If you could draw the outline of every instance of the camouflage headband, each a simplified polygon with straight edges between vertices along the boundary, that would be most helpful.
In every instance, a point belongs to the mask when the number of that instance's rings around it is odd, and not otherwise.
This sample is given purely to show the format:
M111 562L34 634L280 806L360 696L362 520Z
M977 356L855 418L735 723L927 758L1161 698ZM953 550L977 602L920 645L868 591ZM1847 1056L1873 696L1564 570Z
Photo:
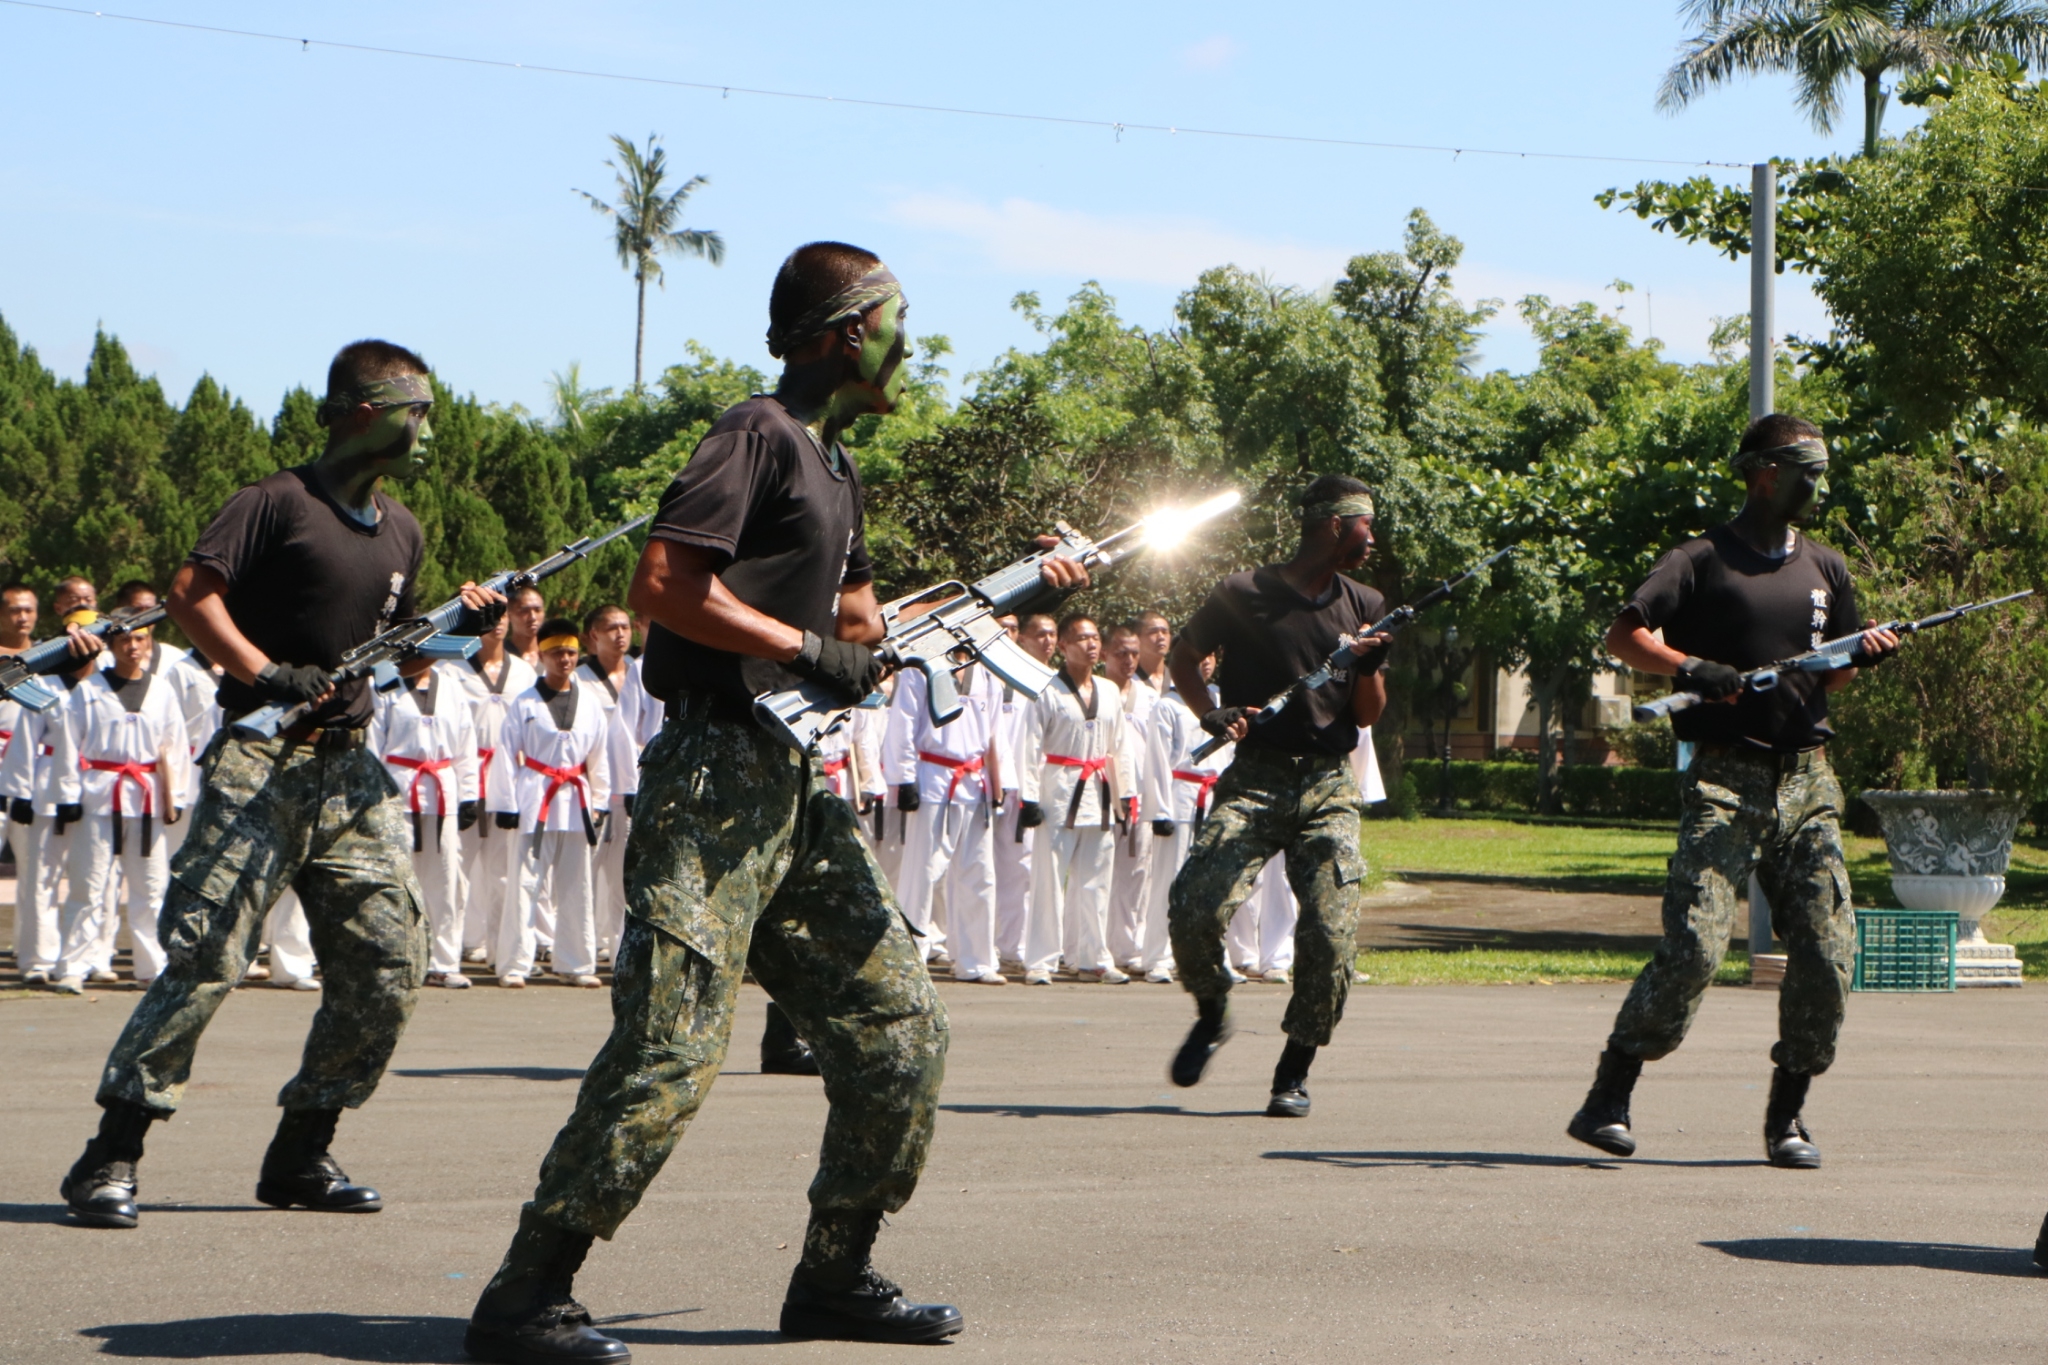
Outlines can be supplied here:
M767 348L772 357L780 359L800 344L821 334L842 320L864 313L876 305L902 293L900 282L886 266L878 265L855 282L809 310L786 327L771 326L766 334Z
M1738 451L1732 458L1733 467L1739 471L1761 467L1776 461L1803 467L1828 464L1829 456L1825 443L1819 437L1802 437L1792 443L1772 448L1748 451Z
M358 406L366 404L380 409L434 402L431 380L426 375L408 374L370 381L338 393L330 393L317 408L317 420L324 426Z
M1299 514L1304 523L1319 521L1334 515L1339 517L1374 516L1374 506L1370 496L1362 493L1343 496L1336 499L1303 505Z

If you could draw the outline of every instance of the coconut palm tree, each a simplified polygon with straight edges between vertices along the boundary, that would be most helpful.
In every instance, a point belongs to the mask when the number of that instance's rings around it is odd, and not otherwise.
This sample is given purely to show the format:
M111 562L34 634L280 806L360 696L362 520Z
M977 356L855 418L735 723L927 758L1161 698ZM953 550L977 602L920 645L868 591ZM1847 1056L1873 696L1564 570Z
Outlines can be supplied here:
M1668 112L1680 109L1711 87L1728 83L1736 76L1782 71L1797 76L1799 104L1819 131L1830 132L1841 110L1840 89L1846 82L1861 78L1864 110L1864 155L1875 155L1888 95L1881 81L1888 72L1920 72L1941 64L1976 66L2004 54L2029 63L2048 55L2048 6L2031 0L1685 0L1680 13L1700 30L1682 46L1680 58L1667 73L1659 91L1658 107Z
M613 220L615 249L622 267L632 270L638 293L634 366L634 389L642 388L646 284L650 281L664 285L664 274L658 256L666 251L708 259L714 266L722 263L726 245L716 231L680 227L684 206L693 191L708 183L706 176L696 175L671 192L664 192L667 175L666 153L651 132L644 152L620 134L611 137L618 159L605 162L614 170L620 199L614 204L578 189L595 211Z

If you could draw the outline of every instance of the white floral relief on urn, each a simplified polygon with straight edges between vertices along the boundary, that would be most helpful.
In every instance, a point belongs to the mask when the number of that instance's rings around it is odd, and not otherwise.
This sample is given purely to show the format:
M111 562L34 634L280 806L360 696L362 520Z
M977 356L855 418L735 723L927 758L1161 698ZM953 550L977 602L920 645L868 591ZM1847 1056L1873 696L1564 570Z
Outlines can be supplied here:
M1864 791L1861 798L1877 812L1883 827L1891 869L1891 886L1900 906L1912 910L1951 911L1959 916L1958 985L2018 985L2020 978L2019 962L2012 948L1987 942L1980 922L2003 896L2012 844L2024 806L2018 798L1994 790L1962 791Z

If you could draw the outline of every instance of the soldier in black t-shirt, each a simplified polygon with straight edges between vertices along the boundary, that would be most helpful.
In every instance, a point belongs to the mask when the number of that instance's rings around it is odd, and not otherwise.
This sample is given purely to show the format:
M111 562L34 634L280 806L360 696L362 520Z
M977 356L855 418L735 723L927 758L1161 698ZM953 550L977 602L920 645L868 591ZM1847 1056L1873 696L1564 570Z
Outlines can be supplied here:
M724 1061L742 974L750 969L814 1051L831 1107L810 1196L812 1214L780 1318L783 1333L804 1338L936 1342L962 1329L952 1305L910 1303L868 1261L881 1218L910 1199L929 1148L947 1036L945 1013L886 881L856 830L854 808L825 785L817 754L793 752L753 720L752 697L808 679L853 705L873 690L883 671L872 647L885 633L872 587L858 470L837 438L858 416L895 408L909 355L900 285L873 254L835 242L800 247L781 267L770 302L769 351L787 363L775 394L754 396L720 416L662 498L629 598L650 623L643 682L666 705L664 728L644 751L626 860L627 918L616 956L613 1033L590 1067L571 1117L556 1138L504 1261L474 1310L465 1344L472 1358L506 1363L623 1361L626 1346L595 1331L570 1291L593 1236L612 1237L664 1163ZM1055 559L1044 573L1053 588L1085 586L1079 564Z
M1372 503L1364 483L1329 474L1313 482L1301 497L1301 539L1292 560L1231 576L1220 582L1174 643L1168 664L1181 698L1207 697L1201 661L1222 650L1216 681L1222 704L1201 718L1205 730L1237 740L1235 758L1217 783L1213 803L1169 892L1169 930L1182 982L1197 1002L1198 1018L1170 1068L1175 1085L1193 1086L1230 1032L1226 1000L1231 980L1222 945L1228 922L1270 858L1284 852L1287 878L1299 903L1293 992L1282 1024L1287 1040L1275 1071L1267 1114L1299 1118L1310 1112L1306 1078L1317 1048L1329 1042L1349 992L1365 863L1358 845L1364 805L1348 755L1386 704L1384 641L1356 667L1295 698L1277 717L1248 731L1248 717L1385 613L1382 595L1344 576L1364 564L1372 546Z
M423 539L413 515L378 490L380 480L419 472L433 396L426 364L408 349L366 340L344 348L333 361L320 414L330 439L319 461L270 476L235 493L200 536L166 602L170 615L205 656L223 666L218 698L229 721L266 703L313 703L312 716L273 739L244 738L224 725L199 761L204 783L157 922L168 962L130 1016L104 1068L97 1098L104 1111L100 1130L61 1186L74 1218L91 1226L135 1227L136 1169L148 1125L177 1109L200 1036L226 995L243 977L271 907L288 887L299 893L324 977L324 1002L311 1023L300 1071L280 1093L281 1122L262 1166L255 1197L274 1206L367 1213L382 1207L376 1191L350 1183L327 1151L340 1113L370 1097L409 1016L426 962L422 898L411 869L405 810L381 762L362 742L372 703L367 681L329 684L343 653L397 620L412 617ZM487 629L502 610L502 598L465 583L466 633Z
M1770 692L1743 691L1740 674L1854 633L1861 622L1843 556L1802 533L1824 494L1827 452L1817 428L1802 419L1776 414L1750 424L1734 456L1748 493L1738 517L1665 554L1606 635L1608 650L1637 671L1677 677L1679 687L1715 702L1676 713L1676 737L1697 747L1683 778L1681 830L1663 902L1663 940L1635 982L1616 1020L1588 1099L1567 1127L1570 1136L1617 1156L1634 1153L1628 1101L1642 1065L1678 1048L1727 948L1752 872L1763 887L1787 955L1764 1136L1770 1162L1789 1169L1818 1167L1821 1157L1799 1115L1810 1080L1833 1062L1853 965L1855 930L1838 824L1843 797L1825 757L1828 694L1849 683L1855 667L1824 675L1789 671ZM1899 647L1893 632L1866 630L1857 660L1865 667L1879 662Z

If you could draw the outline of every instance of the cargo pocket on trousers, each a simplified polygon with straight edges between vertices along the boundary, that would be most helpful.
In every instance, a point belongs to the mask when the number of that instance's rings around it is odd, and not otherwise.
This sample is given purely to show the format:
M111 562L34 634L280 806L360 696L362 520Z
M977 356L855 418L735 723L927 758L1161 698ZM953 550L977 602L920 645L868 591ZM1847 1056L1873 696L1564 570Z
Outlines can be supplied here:
M1362 854L1353 849L1339 849L1331 859L1332 875L1335 883L1339 888L1363 882L1367 875L1367 863Z
M715 986L716 969L712 961L679 938L644 922L629 920L623 933L614 976L614 1002L624 1017L620 1020L645 1047L679 1056L695 1056L717 1041L700 1038L699 1012Z

